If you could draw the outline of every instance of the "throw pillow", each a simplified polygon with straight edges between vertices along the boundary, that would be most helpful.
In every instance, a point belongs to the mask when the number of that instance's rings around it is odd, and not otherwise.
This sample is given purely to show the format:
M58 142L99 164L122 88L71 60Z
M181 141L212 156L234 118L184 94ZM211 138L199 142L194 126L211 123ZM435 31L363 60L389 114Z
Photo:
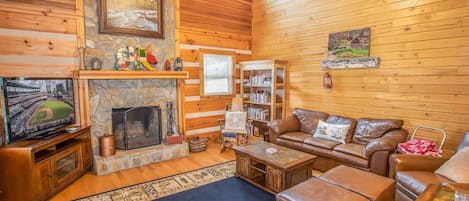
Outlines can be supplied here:
M247 113L248 112L237 112L227 111L225 115L225 125L224 129L233 130L244 130L246 129Z
M335 141L344 144L346 143L346 139L348 131L350 124L333 124L325 122L321 120L320 119L316 130L313 136L314 137Z
M434 172L437 174L459 183L469 183L469 147L465 147L454 155L447 161L438 169Z

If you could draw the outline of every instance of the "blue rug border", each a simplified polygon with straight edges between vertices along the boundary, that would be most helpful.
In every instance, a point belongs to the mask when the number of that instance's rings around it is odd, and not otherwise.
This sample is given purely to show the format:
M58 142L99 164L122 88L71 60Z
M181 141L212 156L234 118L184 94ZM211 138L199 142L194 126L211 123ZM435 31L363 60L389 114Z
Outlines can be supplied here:
M185 172L167 176L155 179L142 182L135 184L114 189L111 190L98 193L84 197L76 198L78 199L74 199L71 201L76 201L80 199L84 199L88 198L101 194L110 192L121 189L135 186L150 182L154 181L171 177L184 174L195 171L201 170L207 168L213 167L219 165L232 162L237 160L230 160L228 161L227 161L219 163L204 167L199 168ZM227 179L229 178L224 178ZM224 180L223 178L222 180ZM221 181L220 179L219 181Z

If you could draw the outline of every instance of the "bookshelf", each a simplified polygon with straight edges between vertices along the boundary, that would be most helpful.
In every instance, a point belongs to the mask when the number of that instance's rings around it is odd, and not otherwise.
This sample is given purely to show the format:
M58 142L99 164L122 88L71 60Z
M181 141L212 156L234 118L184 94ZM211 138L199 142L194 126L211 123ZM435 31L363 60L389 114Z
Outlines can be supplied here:
M286 79L286 71L287 63L286 61L272 60L261 60L257 61L252 61L240 62L241 72L241 97L243 97L243 102L246 106L248 114L248 119L253 121L254 126L253 131L253 135L264 135L268 132L267 123L274 120L283 118L285 114L285 101Z

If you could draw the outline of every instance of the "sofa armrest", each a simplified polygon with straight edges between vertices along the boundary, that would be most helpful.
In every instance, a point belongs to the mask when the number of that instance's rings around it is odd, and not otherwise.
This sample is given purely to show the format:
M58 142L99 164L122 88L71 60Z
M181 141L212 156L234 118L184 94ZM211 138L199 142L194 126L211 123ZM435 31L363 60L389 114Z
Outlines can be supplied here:
M374 152L381 151L390 151L390 152L394 151L399 143L404 142L407 138L408 133L406 130L402 129L397 129L395 130L391 130L386 133L380 138L379 138L372 140L366 145L365 150L365 154L368 158L372 156Z
M298 120L295 116L290 116L286 118L281 120L276 120L269 122L267 126L269 129L269 136L270 142L275 143L278 136L288 132L295 132L300 130L300 124Z
M438 169L442 164L448 160L448 158L428 156L417 155L401 154L393 154L389 159L389 177L394 178L396 172L401 171L427 171L432 172Z

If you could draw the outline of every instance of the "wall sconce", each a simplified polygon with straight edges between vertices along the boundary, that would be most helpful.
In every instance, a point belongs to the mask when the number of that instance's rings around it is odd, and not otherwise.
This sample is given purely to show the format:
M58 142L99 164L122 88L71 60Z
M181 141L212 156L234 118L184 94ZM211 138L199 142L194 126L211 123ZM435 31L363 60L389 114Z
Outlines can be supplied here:
M325 72L323 76L323 87L326 89L332 89L333 85L332 80L332 76L328 73L330 72Z

